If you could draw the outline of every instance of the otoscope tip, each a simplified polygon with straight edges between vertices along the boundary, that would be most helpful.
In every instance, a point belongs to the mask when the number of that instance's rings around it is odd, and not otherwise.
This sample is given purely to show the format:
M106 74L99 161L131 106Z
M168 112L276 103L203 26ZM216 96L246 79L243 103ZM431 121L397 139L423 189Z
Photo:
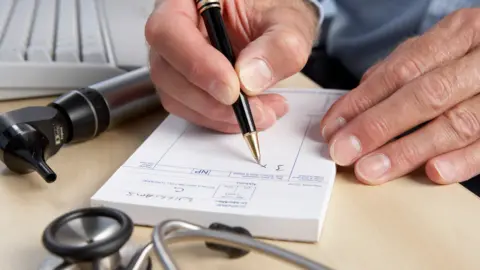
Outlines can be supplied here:
M57 177L56 173L48 166L45 161L37 161L37 165L35 169L40 175L47 183L51 183L55 181Z

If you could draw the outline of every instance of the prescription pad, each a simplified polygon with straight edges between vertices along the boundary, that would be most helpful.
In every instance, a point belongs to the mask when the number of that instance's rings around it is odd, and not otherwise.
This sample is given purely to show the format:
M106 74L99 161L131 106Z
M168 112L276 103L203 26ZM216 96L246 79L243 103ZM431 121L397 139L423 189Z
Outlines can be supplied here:
M180 219L206 226L214 222L247 228L254 236L275 239L314 242L318 241L328 207L336 172L335 165L328 155L328 147L321 137L319 123L325 112L345 91L315 88L311 89L272 89L267 92L279 93L286 98L289 105L289 112L270 128L259 132L259 138L262 161L260 165L254 161L241 134L224 134L195 125L173 115L167 117L132 155L91 198L91 204L118 208L130 215L135 224L153 226L167 219Z

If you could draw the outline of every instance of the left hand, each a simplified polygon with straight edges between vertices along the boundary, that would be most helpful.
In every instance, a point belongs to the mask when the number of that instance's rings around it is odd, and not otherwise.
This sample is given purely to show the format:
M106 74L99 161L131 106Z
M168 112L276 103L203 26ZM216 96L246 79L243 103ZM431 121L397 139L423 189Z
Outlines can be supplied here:
M457 11L446 17L426 33L421 36L410 39L397 48L392 54L366 72L359 86L338 100L327 113L321 123L322 134L329 143L331 157L338 165L345 166L354 164L357 178L367 184L381 184L404 175L425 164L426 175L433 181L440 184L447 184L465 181L480 173L480 8L471 8ZM398 136L427 121L429 123L410 134L394 140Z

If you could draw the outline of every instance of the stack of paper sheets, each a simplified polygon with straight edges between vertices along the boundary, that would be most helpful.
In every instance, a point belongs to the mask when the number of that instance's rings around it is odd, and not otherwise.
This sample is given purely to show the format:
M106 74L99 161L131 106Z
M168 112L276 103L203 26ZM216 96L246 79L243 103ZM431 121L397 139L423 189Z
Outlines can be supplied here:
M167 219L180 219L206 226L216 222L245 227L256 237L297 241L315 242L319 239L331 194L336 172L335 165L329 158L327 145L321 139L319 122L332 103L342 95L344 91L320 89L273 89L268 91L281 94L288 100L290 111L271 128L259 133L263 165L255 163L241 134L223 134L193 125L175 116L169 116L97 192L91 199L92 205L114 207L127 213L136 224L153 226Z

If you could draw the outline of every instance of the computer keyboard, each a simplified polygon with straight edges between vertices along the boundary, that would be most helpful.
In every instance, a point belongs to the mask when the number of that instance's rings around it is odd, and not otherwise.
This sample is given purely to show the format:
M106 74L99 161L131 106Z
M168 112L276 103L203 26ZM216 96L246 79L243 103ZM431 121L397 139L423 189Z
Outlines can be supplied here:
M0 100L57 95L73 89L86 86L146 65L148 60L148 49L144 35L145 23L153 8L154 0L0 0Z

